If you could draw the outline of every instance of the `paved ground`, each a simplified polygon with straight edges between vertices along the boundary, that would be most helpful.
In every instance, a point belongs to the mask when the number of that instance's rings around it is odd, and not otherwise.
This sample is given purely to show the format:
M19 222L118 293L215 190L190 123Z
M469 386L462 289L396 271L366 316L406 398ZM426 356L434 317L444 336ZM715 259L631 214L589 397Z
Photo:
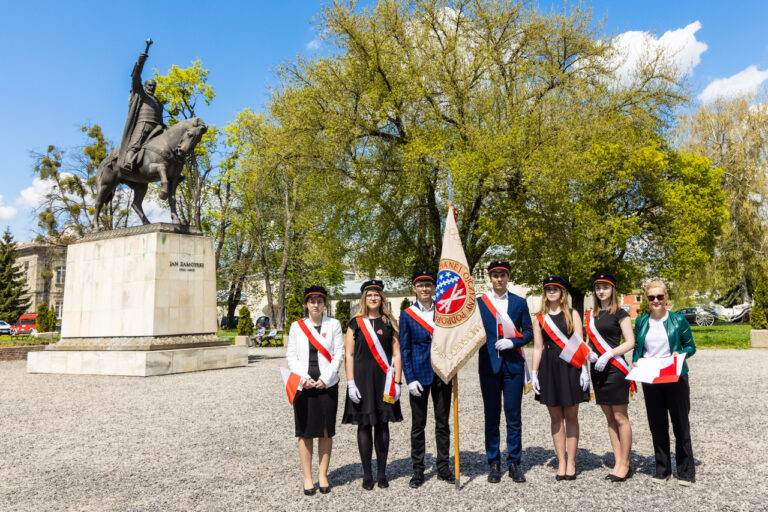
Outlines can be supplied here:
M0 363L0 510L417 510L704 510L767 510L768 436L768 351L702 350L691 361L693 447L697 465L697 483L690 489L672 483L658 487L649 481L654 463L642 397L629 404L635 439L631 461L639 474L624 484L610 484L603 479L613 461L603 415L593 403L580 408L581 438L578 460L579 478L573 482L554 482L555 465L546 409L526 394L523 401L523 445L527 484L515 484L506 476L500 485L487 484L483 440L482 410L475 358L460 372L461 462L463 488L458 492L451 486L434 478L434 468L428 467L428 480L420 490L408 489L410 409L404 399L404 422L392 425L389 469L390 489L363 492L354 426L338 425L331 465L332 493L304 498L291 411L283 391L278 368L285 354L282 348L251 349L250 364L245 368L148 378L39 375L27 375L23 362ZM428 466L435 441L427 437Z

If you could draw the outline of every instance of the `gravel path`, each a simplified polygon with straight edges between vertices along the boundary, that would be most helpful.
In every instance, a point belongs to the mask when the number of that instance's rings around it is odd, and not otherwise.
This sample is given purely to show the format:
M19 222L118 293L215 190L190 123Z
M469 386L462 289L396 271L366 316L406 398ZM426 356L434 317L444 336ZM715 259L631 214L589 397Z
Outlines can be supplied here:
M768 392L768 351L701 350L691 361L693 448L697 466L697 482L693 488L652 484L653 456L642 396L629 405L634 434L632 464L639 473L622 485L603 481L613 460L603 414L593 403L580 407L581 437L577 463L580 478L572 482L554 482L556 466L545 408L526 395L523 400L523 464L528 483L515 484L505 476L501 484L487 484L483 439L482 409L475 357L460 373L461 458L462 490L435 479L433 463L434 446L432 413L427 426L427 483L417 491L407 487L410 476L410 407L403 399L404 422L392 424L389 468L390 489L363 492L354 426L338 425L331 465L332 493L304 498L291 409L287 402L278 369L285 359L283 348L251 349L249 367L149 378L48 375L28 375L23 361L0 364L0 510L401 510L646 510L767 510Z

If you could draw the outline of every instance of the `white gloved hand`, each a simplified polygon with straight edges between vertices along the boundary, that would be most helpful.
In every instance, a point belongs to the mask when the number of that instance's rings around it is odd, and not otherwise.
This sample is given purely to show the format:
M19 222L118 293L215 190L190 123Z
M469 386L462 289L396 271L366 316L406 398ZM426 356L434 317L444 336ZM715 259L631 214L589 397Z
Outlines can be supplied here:
M590 350L588 358L590 363L594 363L593 364L598 361L599 357L594 351Z
M499 351L507 350L510 349L514 348L514 342L510 339L504 338L502 338L497 340L495 344L495 348Z
M419 382L419 381L415 380L408 384L409 391L411 395L417 397L421 397L423 390L423 388Z
M539 395L541 394L540 385L538 378L538 371L532 371L531 374L531 382L532 388L535 394Z
M355 384L354 380L347 381L347 390L349 399L356 404L360 403L362 397L358 389Z
M589 391L590 379L588 370L586 364L582 366L581 371L579 382L581 386L584 391Z
M595 364L595 370L600 372L604 370L606 366L613 357L610 351L608 351L601 355Z
M398 401L400 399L401 393L401 385L399 384L395 384L395 398L394 396L395 401Z

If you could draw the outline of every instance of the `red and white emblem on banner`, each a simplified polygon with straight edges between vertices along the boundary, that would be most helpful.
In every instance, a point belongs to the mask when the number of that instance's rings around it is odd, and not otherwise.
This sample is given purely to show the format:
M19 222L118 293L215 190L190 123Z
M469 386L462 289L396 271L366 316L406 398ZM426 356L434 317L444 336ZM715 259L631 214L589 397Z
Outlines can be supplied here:
M442 327L455 327L462 324L468 320L475 309L476 302L474 286L468 267L460 262L452 259L441 259L436 289L436 304L435 325Z

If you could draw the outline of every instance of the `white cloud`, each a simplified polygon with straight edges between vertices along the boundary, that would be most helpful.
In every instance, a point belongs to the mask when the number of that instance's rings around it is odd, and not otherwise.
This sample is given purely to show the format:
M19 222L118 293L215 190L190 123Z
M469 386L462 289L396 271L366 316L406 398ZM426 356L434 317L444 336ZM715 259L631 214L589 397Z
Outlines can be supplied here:
M615 37L613 43L618 53L617 61L618 67L617 73L622 82L631 76L637 68L647 58L654 55L656 51L661 50L674 62L682 75L690 75L701 60L701 54L709 48L706 43L697 40L695 34L701 28L701 24L698 20L682 28L666 31L661 37L657 38L651 33L643 31L627 31Z
M315 38L308 43L306 45L306 49L312 51L314 51L318 50L321 46L322 42L319 38Z
M0 195L0 220L10 220L14 218L17 213L17 209L12 206L3 206L3 197L4 196Z
M23 189L20 193L20 197L16 199L15 203L18 205L26 206L33 209L38 208L43 202L46 195L50 192L52 185L49 181L34 177L32 186Z
M759 88L768 78L768 70L760 71L756 65L752 65L730 77L715 80L706 87L698 97L699 100L705 103L713 101L718 98L727 98L756 92Z

